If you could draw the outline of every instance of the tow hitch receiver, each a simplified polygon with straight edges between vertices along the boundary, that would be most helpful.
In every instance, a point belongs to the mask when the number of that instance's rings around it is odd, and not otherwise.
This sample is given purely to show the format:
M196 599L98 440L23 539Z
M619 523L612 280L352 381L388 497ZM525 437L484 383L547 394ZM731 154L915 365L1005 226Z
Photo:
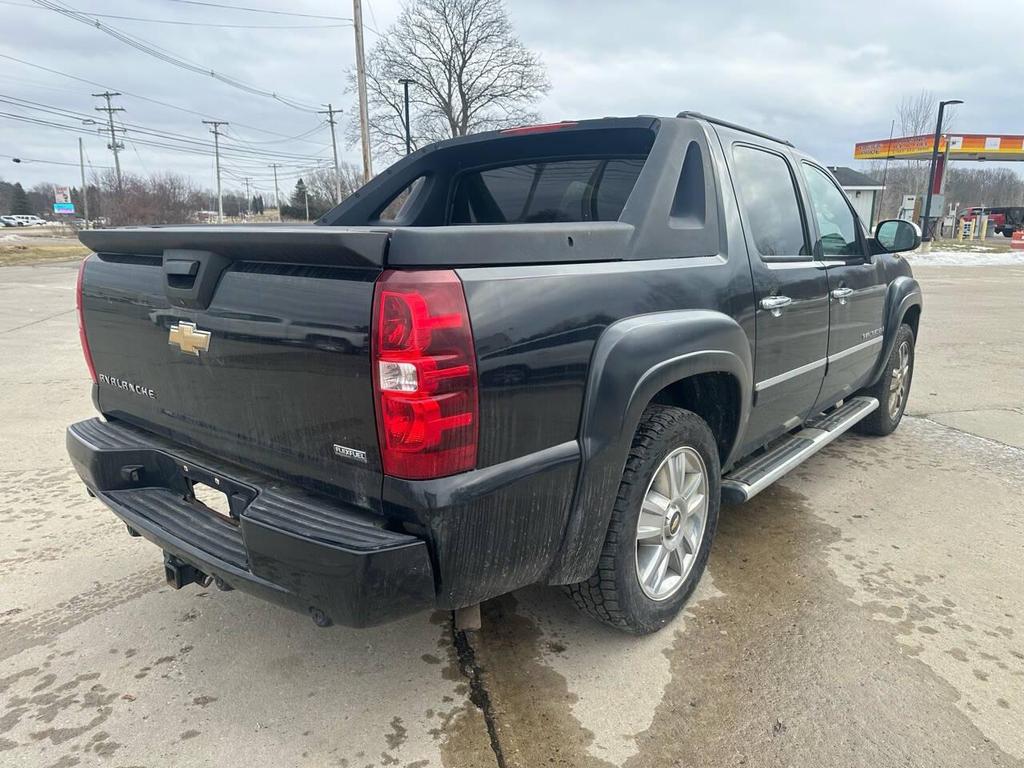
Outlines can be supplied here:
M208 586L211 580L209 576L171 554L165 551L164 556L165 577L167 584L176 589L180 589L192 583L196 583L202 586Z

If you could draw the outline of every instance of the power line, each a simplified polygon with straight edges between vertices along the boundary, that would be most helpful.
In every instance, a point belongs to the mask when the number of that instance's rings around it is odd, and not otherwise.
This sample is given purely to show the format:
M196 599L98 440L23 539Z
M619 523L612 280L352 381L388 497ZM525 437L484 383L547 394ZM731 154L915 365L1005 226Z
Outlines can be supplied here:
M8 55L0 53L0 57L30 67L93 86L111 90L112 86L83 78ZM152 98L123 89L114 88L126 96L135 98L167 108L206 118L214 118L215 116ZM234 125L270 135L284 137L284 134L256 126L235 121Z
M309 130L295 136L285 137L277 139L263 140L256 140L244 139L235 135L233 137L235 141L239 141L245 144L257 145L283 143L289 141L300 141L321 129L324 123L319 123ZM304 143L316 143L310 141Z
M240 173L270 182L263 165L258 165L261 155L250 152L219 148L190 137L181 137L161 131L152 131L141 126L133 128L131 124L123 123L116 130L131 129L133 134L129 141L142 162L138 147L142 146L208 157L215 161L217 153L221 155L221 170L231 176L237 175L223 167L223 158L235 158L232 162L238 165ZM22 108L26 107L75 121L72 125L51 119L36 118L25 115L10 113L0 113L0 117L87 136L90 132L82 129L82 118L91 119L86 114L15 98L11 100L0 95L0 103L10 103ZM283 178L297 178L324 168L328 160L318 157L297 157L293 160L306 160L294 171L283 174ZM263 151L269 156L280 158L282 154Z
M263 9L197 0L166 0L169 2L200 6L220 8L248 12L317 19L352 22L352 18L311 14Z
M204 27L230 29L248 29L253 30L266 29L270 30L293 29L324 29L346 27L351 26L351 20L346 23L285 25L272 24L256 25L215 23L211 22L198 22L150 18L93 12L89 10L88 15L95 18L104 18L138 22L196 27ZM11 6L39 9L44 9L32 3L16 2L9 0L0 0L0 4Z
M140 37L123 32L61 3L51 0L33 0L37 5L94 28L141 52L177 67L215 79L227 85L251 94L267 97L300 111L315 112L316 108L263 89L183 58L174 53Z
M36 163L42 164L79 167L80 163L76 162L68 162L28 158L12 155L0 154L0 157L9 159L13 161L17 161L19 164ZM107 170L112 170L113 166L95 166Z
M10 113L0 112L0 118L5 118L34 125L43 126L82 135L92 135L79 125L71 125ZM155 141L136 138L134 140L138 145L171 151L214 158L214 152L211 144L208 148L198 148L186 147ZM223 149L220 154L225 154Z
M5 103L25 109L32 109L60 117L81 120L90 120L90 115L64 108L14 96L0 94L0 103ZM194 137L170 131L150 128L135 123L123 122L123 127L146 136L197 145L212 150L212 145L208 142ZM229 152L240 152L256 157L263 156L269 159L286 159L302 161L322 159L315 155L292 153L260 148L233 147L229 145L227 148ZM322 124L318 124L313 130L319 130Z

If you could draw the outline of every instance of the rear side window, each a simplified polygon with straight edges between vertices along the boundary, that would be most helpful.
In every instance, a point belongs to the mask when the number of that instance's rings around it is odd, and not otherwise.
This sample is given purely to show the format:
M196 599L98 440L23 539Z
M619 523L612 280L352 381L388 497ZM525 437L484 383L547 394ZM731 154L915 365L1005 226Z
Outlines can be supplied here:
M795 184L788 163L781 155L744 145L736 145L733 149L733 175L749 230L748 235L760 256L769 258L775 256L810 256Z
M414 180L399 192L382 210L377 217L379 221L387 223L401 220L403 216L412 205L423 188L425 177L421 176Z
M511 165L463 174L458 179L453 203L451 224L476 224L569 222L617 220L645 162L645 158L603 158L599 159L561 160Z

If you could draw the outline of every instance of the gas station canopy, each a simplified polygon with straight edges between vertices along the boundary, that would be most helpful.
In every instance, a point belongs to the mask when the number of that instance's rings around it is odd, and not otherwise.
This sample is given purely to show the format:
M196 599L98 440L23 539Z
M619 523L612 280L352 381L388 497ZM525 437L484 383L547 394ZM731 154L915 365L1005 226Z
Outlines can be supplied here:
M939 155L945 154L948 145L950 160L965 160L1024 161L1024 135L952 134L940 136ZM854 158L858 160L883 160L887 159L924 160L930 159L935 135L926 135L861 142L855 145Z

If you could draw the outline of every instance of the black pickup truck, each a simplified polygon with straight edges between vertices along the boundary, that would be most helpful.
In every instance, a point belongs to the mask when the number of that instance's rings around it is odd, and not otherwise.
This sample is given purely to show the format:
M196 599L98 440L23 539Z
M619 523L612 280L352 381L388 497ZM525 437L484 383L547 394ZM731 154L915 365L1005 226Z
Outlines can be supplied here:
M83 262L78 288L82 344L93 379L93 401L102 416L74 424L67 431L69 455L87 487L137 534L162 548L168 582L242 589L311 615L318 624L372 625L427 608L472 610L479 602L529 584L563 585L581 609L617 627L638 633L659 629L681 609L705 569L721 503L747 500L851 427L882 436L899 424L909 394L922 297L901 252L917 247L920 233L910 222L884 221L870 236L828 171L787 142L692 112L673 118L633 117L530 126L442 142L413 153L378 176L312 226L147 227L79 233L94 253Z

